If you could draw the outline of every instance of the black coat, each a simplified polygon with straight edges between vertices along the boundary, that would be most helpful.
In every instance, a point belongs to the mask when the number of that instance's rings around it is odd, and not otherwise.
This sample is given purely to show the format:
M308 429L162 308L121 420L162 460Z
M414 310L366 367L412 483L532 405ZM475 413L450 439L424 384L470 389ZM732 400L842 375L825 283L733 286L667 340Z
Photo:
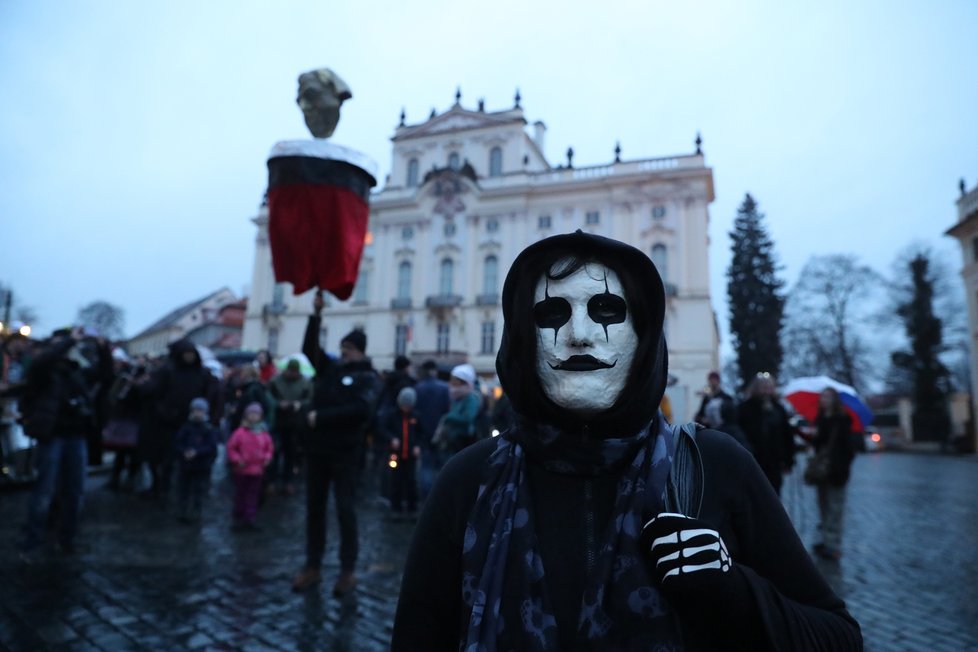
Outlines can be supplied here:
M782 474L794 465L794 434L785 408L776 398L771 400L770 413L766 413L763 399L759 397L751 397L740 404L738 411L738 422L750 446L751 451L760 467L776 487L780 487Z
M199 356L189 365L182 360L183 352L193 349L193 345L185 341L180 341L170 346L170 356L166 363L154 372L146 383L139 387L147 403L149 414L140 433L140 452L149 463L159 463L172 454L174 436L181 426L188 420L191 400L200 397L207 399L210 405L211 423L216 425L220 412L220 385L216 378L202 365Z
M316 414L316 426L307 433L305 451L312 455L322 455L345 459L353 459L365 442L366 436L374 421L377 400L379 379L368 358L354 362L344 363L330 359L319 345L320 320L319 316L311 316L305 334L303 351L316 370L311 408Z
M816 453L828 447L830 460L829 473L825 483L829 485L841 487L847 484L850 474L851 465L856 451L851 417L846 413L830 416L819 414L816 420L816 433L813 443Z
M101 398L113 380L111 356L106 346L91 344L92 365L84 370L67 356L77 342L72 338L64 337L53 341L33 361L27 377L21 406L25 414L25 427L29 435L43 440L52 437L84 437L98 448L101 442L100 430L102 422Z
M841 651L862 649L860 628L814 565L775 493L749 453L724 433L704 429L695 436L703 459L706 487L700 519L719 532L730 552L739 581L735 594L718 601L676 605L686 650L744 650ZM487 461L496 444L495 439L476 443L450 459L440 473L420 517L406 563L394 629L393 650L458 651L462 602L462 555L467 520L477 495ZM610 473L589 477L549 472L537 463L526 464L535 513L546 517L537 517L539 544L563 649L573 650L587 565L584 530L585 483L591 483L594 524L603 532L612 513L620 473Z

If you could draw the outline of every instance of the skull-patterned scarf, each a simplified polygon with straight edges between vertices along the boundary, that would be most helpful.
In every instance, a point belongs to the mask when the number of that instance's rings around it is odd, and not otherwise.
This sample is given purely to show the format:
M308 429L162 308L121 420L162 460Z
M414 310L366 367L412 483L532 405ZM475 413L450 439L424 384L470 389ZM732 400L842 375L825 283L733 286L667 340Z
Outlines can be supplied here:
M600 542L596 562L587 581L579 615L578 636L586 649L682 650L676 617L647 574L638 541L642 525L643 503L648 510L646 486L652 482L648 495L660 498L659 510L674 453L670 428L659 418L652 425L633 437L586 442L551 429L519 427L499 437L466 526L463 545L463 605L461 652L494 652L498 650L544 651L558 649L558 634L538 545L526 472L527 454L552 471L585 475L621 468L614 511Z

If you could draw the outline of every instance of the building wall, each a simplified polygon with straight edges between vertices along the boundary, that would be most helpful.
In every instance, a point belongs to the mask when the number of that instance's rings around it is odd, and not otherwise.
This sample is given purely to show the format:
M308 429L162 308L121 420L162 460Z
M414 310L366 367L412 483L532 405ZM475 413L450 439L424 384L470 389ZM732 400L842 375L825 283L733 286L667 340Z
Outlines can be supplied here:
M978 259L976 255L978 251L978 201L978 186L969 192L963 192L957 203L958 209L958 223L947 232L958 239L961 246L962 256L962 268L961 273L965 287L968 308L970 367L972 394L971 398L973 413L978 415ZM978 449L978 432L974 432L974 424L969 434Z
M629 242L652 257L654 244L665 246L666 258L662 276L670 289L667 310L667 338L670 350L670 369L680 380L669 392L678 418L688 418L695 409L695 392L703 386L706 373L717 366L718 337L709 293L708 244L708 205L712 200L712 174L700 155L626 162L588 168L550 169L544 160L531 159L527 170L521 160L535 149L521 123L395 140L389 185L371 198L371 243L365 248L359 285L366 284L366 302L357 293L345 303L332 298L324 313L327 350L336 351L340 337L357 325L368 333L368 351L378 368L392 367L396 325L407 325L412 333L407 353L421 360L436 352L438 321L450 324L450 354L440 357L444 361L468 360L487 379L494 374L495 351L502 333L502 313L498 299L509 265L526 246L544 237L580 229ZM253 349L268 347L271 335L280 356L300 350L313 293L294 298L286 287L276 305L267 236L267 210L263 207L254 221L257 227L255 265L242 346ZM456 197L435 196L435 181L416 189L403 186L409 158L416 156L422 161L421 176L434 165L444 167L452 150L475 166L479 181L461 179ZM447 309L427 308L426 301L439 299L441 261L447 257L455 262L453 294L461 296L461 305ZM411 262L410 307L392 308L392 300L398 297L398 268L403 261ZM491 255L498 259L495 300L485 294L484 259ZM488 177L490 147L503 147L503 176ZM491 352L482 353L482 323L494 323L494 340ZM599 214L598 224L587 224L589 211ZM540 217L550 216L550 226L541 225Z
M127 349L130 355L143 355L156 356L165 354L169 344L180 339L190 332L204 324L217 318L221 307L239 300L230 290L224 288L188 310L167 327L138 335L130 340L127 345Z

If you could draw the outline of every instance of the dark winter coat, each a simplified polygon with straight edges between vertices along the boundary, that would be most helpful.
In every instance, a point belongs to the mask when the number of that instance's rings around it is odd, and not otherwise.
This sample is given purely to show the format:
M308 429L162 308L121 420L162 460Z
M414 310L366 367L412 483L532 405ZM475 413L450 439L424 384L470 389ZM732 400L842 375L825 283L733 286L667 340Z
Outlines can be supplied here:
M175 437L175 452L181 468L190 471L203 471L208 470L212 467L216 457L218 442L218 429L208 422L197 422L190 420L181 427ZM188 460L184 457L184 452L193 449L196 454L192 459Z
M766 411L763 398L751 397L740 404L738 411L738 422L750 445L750 449L761 468L776 488L780 488L784 471L794 465L794 433L789 421L787 412L783 405L774 397L770 403L770 412Z
M851 465L856 452L854 437L852 430L852 420L849 414L843 413L838 415L828 416L819 414L816 420L816 433L813 443L816 453L827 447L829 451L830 462L829 473L825 484L838 487L845 486L849 480Z
M451 402L448 383L433 377L420 380L415 387L417 397L414 411L419 423L419 444L423 449L428 447L440 420L450 410Z
M415 459L413 452L414 447L419 445L418 440L419 423L414 413L405 414L398 408L397 410L386 410L379 426L388 450L397 455L399 460L411 460ZM389 448L390 442L395 439L399 440L399 446L393 450Z
M139 387L150 409L150 418L146 421L147 428L140 433L140 448L145 459L151 463L159 463L172 453L173 439L178 429L188 420L190 402L195 398L201 397L207 399L210 404L211 423L216 426L220 412L220 386L218 381L202 364L193 344L184 339L170 345L169 358L164 365L155 371L147 382ZM182 360L183 352L193 350L196 359L188 365Z
M308 454L329 456L335 459L352 460L364 444L367 432L374 420L378 390L379 379L368 358L356 362L344 363L329 358L319 345L320 317L315 315L310 317L305 335L303 351L316 370L311 408L316 414L316 426L307 433L305 449Z
M77 342L68 336L53 340L34 360L27 375L21 407L24 412L25 428L29 434L42 440L54 437L85 437L89 442L100 441L100 395L107 391L113 377L111 357L107 347L96 345L94 341L87 342L92 365L84 370L67 356Z
M259 380L251 380L240 386L236 394L235 408L231 418L230 429L233 431L242 425L245 409L252 403L257 403L262 406L263 414L262 419L270 431L275 427L277 415L275 402L267 386Z
M662 330L665 300L662 282L647 256L638 250L604 238L579 233L545 239L523 252L512 266L503 289L504 332L497 360L497 374L518 415L518 426L535 433L537 424L560 428L564 437L628 437L654 420L667 380L667 355ZM766 478L746 451L723 432L703 431L696 436L706 474L701 519L723 537L734 561L730 599L674 606L687 650L860 650L860 628L815 568ZM587 420L556 405L544 394L535 371L537 333L532 314L536 282L555 259L594 258L614 269L622 281L639 343L625 389L610 409ZM453 457L442 470L425 505L410 548L394 627L393 650L458 651L463 600L462 558L467 524L496 439L479 442ZM608 470L595 476L554 473L529 456L526 468L540 552L562 649L574 650L579 643L577 632L589 558L595 551L585 534L587 521L600 530L608 526L623 469Z

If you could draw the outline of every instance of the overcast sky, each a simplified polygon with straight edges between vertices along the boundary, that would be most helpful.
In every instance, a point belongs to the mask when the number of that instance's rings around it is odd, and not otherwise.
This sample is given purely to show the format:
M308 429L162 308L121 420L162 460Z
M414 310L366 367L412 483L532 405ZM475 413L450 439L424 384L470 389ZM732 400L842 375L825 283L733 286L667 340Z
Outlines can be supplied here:
M956 221L957 179L978 183L978 4L971 0L823 2L549 2L375 2L21 1L0 2L0 279L41 315L40 333L72 322L80 306L100 298L124 307L130 336L174 307L225 285L240 293L251 281L255 216L266 182L265 158L272 142L309 136L294 101L298 73L324 65L334 68L354 89L333 140L366 151L389 171L391 137L402 105L412 123L451 106L457 84L469 108L484 96L488 111L508 108L519 86L528 120L548 124L546 155L556 164L572 144L577 166L607 163L618 139L626 159L690 153L698 129L715 179L709 259L715 310L726 331L725 279L731 223L745 191L759 200L791 284L811 253L854 252L883 272L908 241L925 240L960 268L957 244L941 234Z

